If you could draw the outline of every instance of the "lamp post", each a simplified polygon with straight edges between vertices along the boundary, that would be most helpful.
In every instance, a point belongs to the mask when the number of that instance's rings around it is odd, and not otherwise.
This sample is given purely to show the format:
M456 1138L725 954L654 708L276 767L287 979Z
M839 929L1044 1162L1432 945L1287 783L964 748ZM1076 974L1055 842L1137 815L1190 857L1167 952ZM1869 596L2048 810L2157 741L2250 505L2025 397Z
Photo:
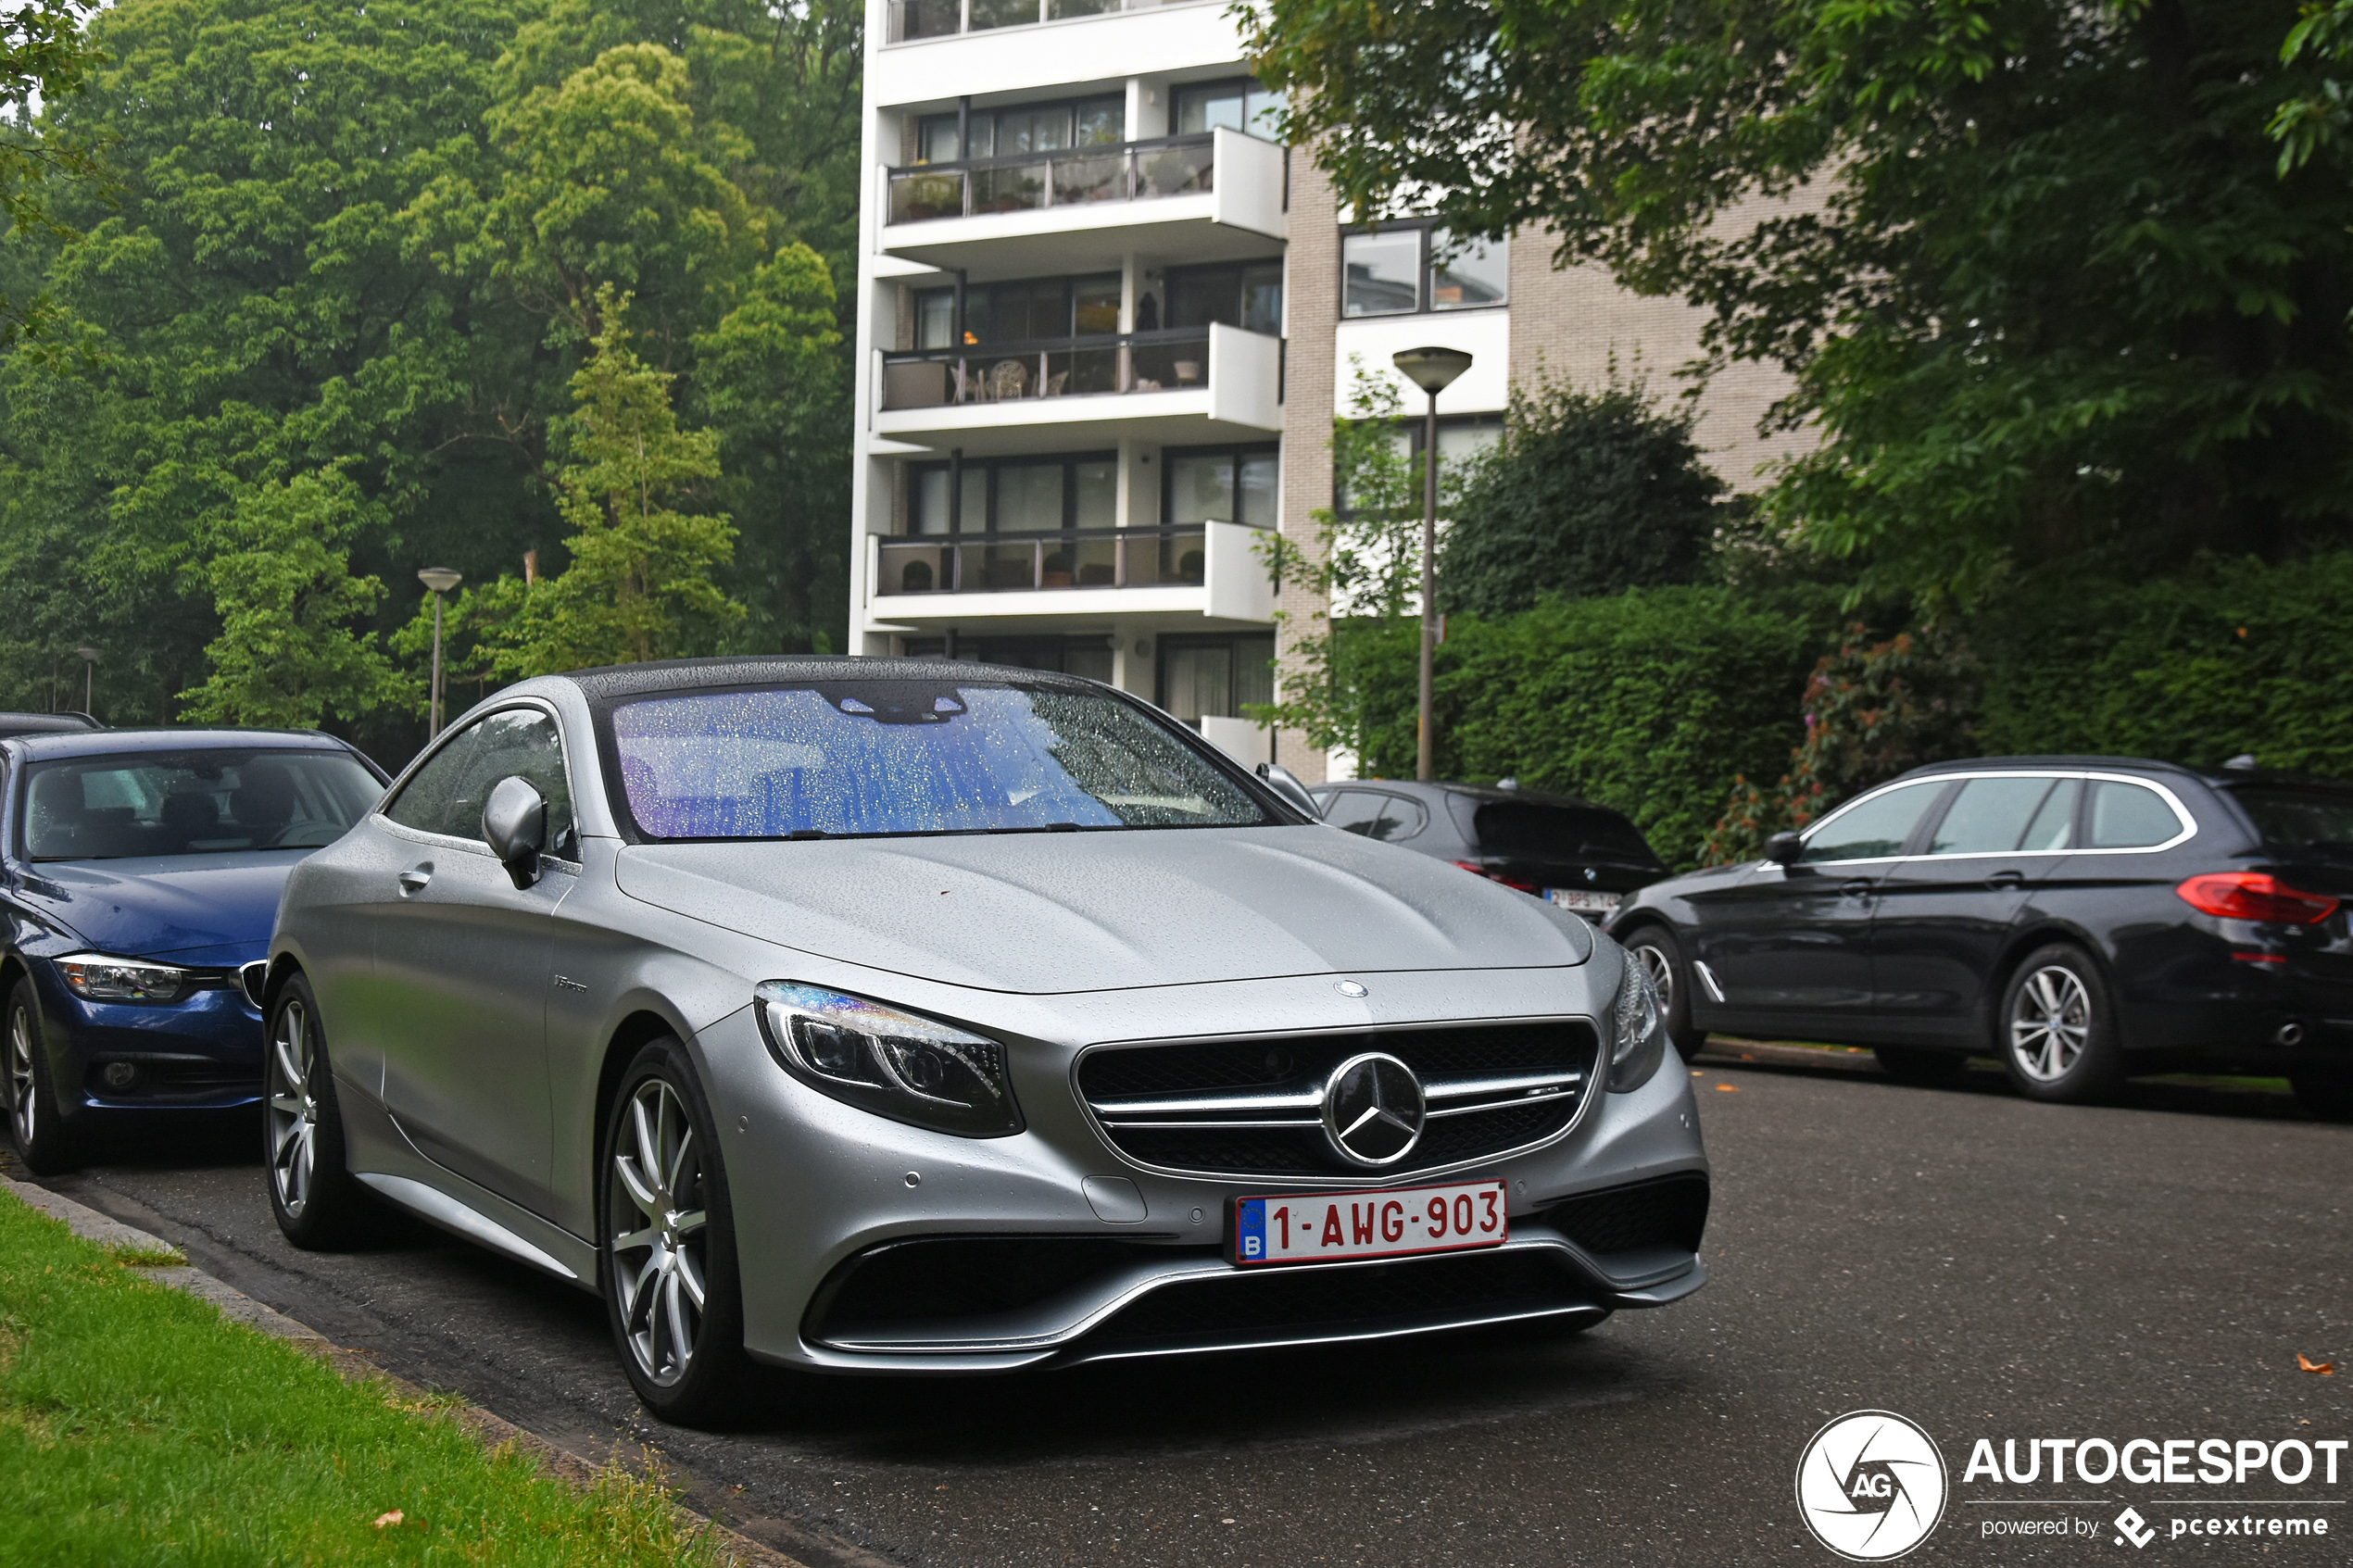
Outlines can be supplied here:
M82 711L94 717L92 706L94 696L94 664L101 656L101 650L94 646L83 646L76 648L74 652L85 661L85 704Z
M1438 495L1438 399L1441 393L1473 364L1472 354L1435 345L1400 351L1391 357L1396 369L1428 394L1424 445L1425 491L1421 585L1421 635L1417 732L1417 780L1428 781L1433 777L1433 671L1437 621L1434 604L1434 561Z
M434 594L434 636L430 696L428 741L437 736L442 721L443 694L442 660L443 596L462 583L462 573L445 568L427 568L417 572L418 580Z

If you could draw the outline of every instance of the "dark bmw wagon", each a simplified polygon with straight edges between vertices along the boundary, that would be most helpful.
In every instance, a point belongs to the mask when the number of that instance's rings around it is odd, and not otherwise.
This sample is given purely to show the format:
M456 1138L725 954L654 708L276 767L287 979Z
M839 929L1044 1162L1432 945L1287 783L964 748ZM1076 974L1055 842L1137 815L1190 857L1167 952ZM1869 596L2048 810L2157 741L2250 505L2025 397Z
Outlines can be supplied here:
M2246 769L2202 770L2099 756L1979 759L1917 770L1855 799L1800 834L1780 835L1764 859L1653 884L1617 910L1609 930L1651 968L1687 1050L1712 1030L1872 1046L1891 1073L1925 1079L1957 1071L1967 1054L1996 1054L2026 1095L2077 1102L2109 1095L2125 1075L2195 1067L2287 1074L2309 1107L2327 1115L2353 1111L2353 785Z

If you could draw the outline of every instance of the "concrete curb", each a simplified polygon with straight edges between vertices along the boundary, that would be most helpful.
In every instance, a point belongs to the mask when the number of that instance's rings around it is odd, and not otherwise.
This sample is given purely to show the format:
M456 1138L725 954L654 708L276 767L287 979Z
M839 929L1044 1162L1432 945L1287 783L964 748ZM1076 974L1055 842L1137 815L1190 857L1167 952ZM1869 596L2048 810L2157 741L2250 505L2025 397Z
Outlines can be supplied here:
M384 1371L362 1353L335 1346L314 1329L264 1305L191 1264L143 1268L145 1277L210 1302L228 1319L249 1325L333 1366L348 1382L377 1381L403 1400L422 1402L434 1397L428 1390ZM0 1175L0 1191L64 1223L77 1235L106 1247L179 1252L171 1244L49 1190ZM471 1403L454 1410L453 1417L486 1448L510 1443L539 1459L550 1474L586 1490L606 1469ZM806 1568L802 1563L682 1506L673 1505L693 1529L709 1532L720 1547L723 1562L747 1568Z

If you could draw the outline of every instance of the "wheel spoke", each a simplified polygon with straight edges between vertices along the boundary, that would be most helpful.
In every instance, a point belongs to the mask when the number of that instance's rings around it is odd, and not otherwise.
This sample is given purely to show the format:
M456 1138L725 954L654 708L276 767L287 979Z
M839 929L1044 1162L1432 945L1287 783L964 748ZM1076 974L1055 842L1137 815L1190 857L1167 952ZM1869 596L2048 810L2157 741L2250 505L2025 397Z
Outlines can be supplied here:
M663 1300L669 1327L674 1366L683 1371L694 1353L693 1336L686 1318L680 1280L674 1272L663 1280Z
M657 1253L648 1259L629 1288L626 1320L629 1331L634 1335L645 1332L654 1307L656 1291L664 1270L662 1258Z
M686 1170L693 1143L693 1131L690 1124L683 1129L677 1147L668 1165L665 1185L666 1193L674 1199L685 1190L681 1178Z
M663 1207L658 1194L649 1186L631 1158L623 1156L615 1158L612 1163L613 1173L628 1198L647 1221L659 1224Z
M614 1253L633 1252L650 1246L658 1238L660 1232L657 1227L647 1226L618 1235L612 1238L611 1247Z
M703 1309L706 1298L706 1289L698 1266L691 1255L683 1252L675 1255L674 1275L698 1311Z
M680 1212L673 1223L673 1230L683 1241L693 1232L702 1229L708 1223L707 1210L693 1210Z

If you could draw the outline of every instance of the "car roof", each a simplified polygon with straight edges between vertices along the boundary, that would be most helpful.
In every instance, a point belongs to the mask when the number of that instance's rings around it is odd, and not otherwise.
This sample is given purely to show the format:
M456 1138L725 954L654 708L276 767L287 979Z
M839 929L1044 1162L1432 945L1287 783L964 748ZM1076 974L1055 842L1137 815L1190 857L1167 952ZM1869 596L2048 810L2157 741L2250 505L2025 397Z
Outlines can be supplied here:
M100 730L11 736L5 742L27 760L35 760L157 751L181 751L250 748L261 744L279 749L354 751L346 743L318 731L224 728L157 728Z
M2113 755L2067 754L2041 754L1969 759L1919 766L1888 782L1969 771L2057 769L2095 771L2139 771L2199 782L2221 787L2267 783L2349 787L2345 780L2274 770L2196 767L2165 760Z
M1104 689L1099 683L1053 671L970 661L848 655L785 655L666 660L571 671L551 678L573 683L593 700L612 700L672 691L852 680L942 682L947 681L1018 681L1062 685L1074 690Z
M1527 803L1555 808L1602 811L1623 817L1616 809L1589 799L1529 789L1509 789L1449 781L1396 780L1375 778L1327 782L1311 787L1315 792L1352 788L1369 788L1429 798L1449 795L1461 796L1480 803Z

